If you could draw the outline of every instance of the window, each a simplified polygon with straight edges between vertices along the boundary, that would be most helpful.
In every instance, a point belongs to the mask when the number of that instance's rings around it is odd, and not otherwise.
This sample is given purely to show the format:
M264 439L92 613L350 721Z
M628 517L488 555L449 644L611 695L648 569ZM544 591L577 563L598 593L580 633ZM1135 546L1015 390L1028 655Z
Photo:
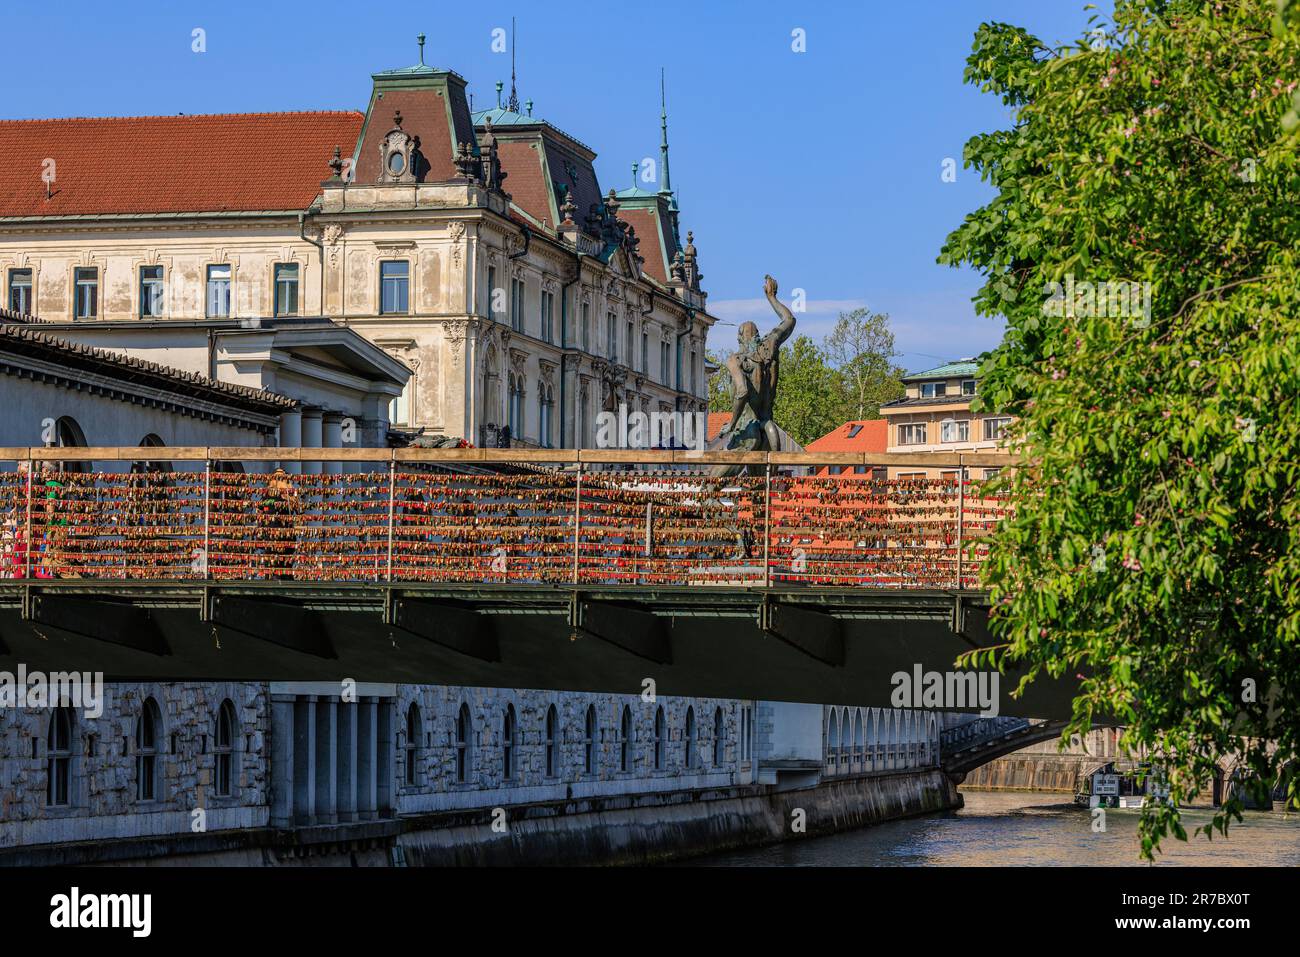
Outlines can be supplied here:
M633 730L632 716L630 707L625 706L622 713L620 728L620 771L625 772L632 770L632 758Z
M497 315L496 305L497 301L496 295L497 283L497 270L495 266L489 265L487 271L487 290L488 300L487 311L488 315L495 319Z
M696 732L695 715L693 707L688 707L683 741L685 768L695 768L695 744Z
M145 700L138 715L135 732L136 758L135 764L136 776L136 800L143 802L158 801L160 780L159 753L158 749L161 732L161 718L158 706L154 698L150 697Z
M693 349L690 353L689 379L690 387L690 394L698 394L697 389L697 354Z
M510 313L512 330L519 331L524 331L524 313L526 298L525 286L522 279L512 278L511 283L511 292Z
M407 785L415 785L417 781L417 767L422 726L419 708L415 702L410 703L406 716L406 731L404 744L405 752L405 780Z
M902 424L898 428L898 440L900 445L907 445L926 444L926 423L921 423Z
M503 719L502 732L502 756L503 760L502 773L504 780L509 781L514 778L516 770L516 717L513 705L508 705Z
M33 273L31 269L11 269L9 273L9 294L8 309L21 315L30 315L32 311L32 293Z
M741 756L742 761L750 761L752 757L753 705L745 705L742 709Z
M659 706L656 711L654 722L653 741L654 766L655 770L662 770L665 763L666 731L666 721L663 707Z
M381 284L380 307L381 314L405 314L409 312L409 264L407 260L380 261L380 280Z
M75 319L88 319L98 317L98 270L93 267L81 267L74 270L75 303Z
M714 766L721 766L725 759L725 731L723 710L720 706L715 709L714 721L713 762Z
M412 424L411 406L414 389L415 376L413 373L404 386L400 395L390 400L389 413L389 423L397 425L408 425Z
M967 379L961 381L961 394L964 396L972 396L976 394L976 380L972 379Z
M470 742L471 736L471 721L470 714L467 704L462 703L458 711L455 728L456 783L464 783L468 781L471 764Z
M539 441L541 446L545 448L552 448L552 427L554 403L554 395L552 386L543 384L539 388Z
M1001 468L994 467L996 468L987 468L983 470L983 480L989 480L995 478L1000 474Z
M558 724L558 716L555 706L551 705L547 711L544 726L545 773L547 777L556 777L558 773L558 744L557 740Z
M999 417L997 418L987 418L983 420L983 437L985 441L997 441L1002 440L1005 436L1005 432L1011 421L1010 417Z
M279 263L274 266L274 316L297 316L299 309L299 266L295 263Z
M71 802L72 750L72 732L74 721L73 710L68 707L58 707L51 714L47 737L47 807L67 807Z
M139 311L142 318L160 317L164 315L165 301L164 268L159 265L140 267Z
M648 331L643 331L641 339L640 360L639 370L648 374L649 368L648 358L649 336Z
M581 305L580 334L580 344L583 351L591 352L590 327L590 304L585 302Z
M660 378L662 383L666 385L671 385L670 374L671 370L670 345L667 341L661 341L660 350Z
M206 316L214 318L230 317L231 311L231 266L222 264L207 266L206 295Z
M624 355L626 364L631 366L634 358L634 324L632 320L628 320L625 326L624 349Z
M523 429L524 380L522 376L518 376L513 373L508 373L508 403L508 426L512 439L521 437Z
M851 423L847 432L847 438L851 439L856 437L862 430L864 426L860 423Z
M961 442L969 441L969 420L944 420L941 424L941 441L946 443Z
M233 791L234 767L233 753L235 737L236 717L234 706L230 700L226 698L218 708L214 749L215 757L215 791L218 796L230 796Z
M586 714L584 729L584 771L588 774L595 774L597 770L597 759L598 731L596 711L594 705L589 705Z
M554 293L544 290L541 294L541 338L548 343L554 342Z
M606 341L607 351L607 357L612 361L617 361L618 356L617 345L617 318L614 312L607 313L607 337Z
M922 383L920 389L921 398L934 398L943 397L946 391L944 382L932 382Z

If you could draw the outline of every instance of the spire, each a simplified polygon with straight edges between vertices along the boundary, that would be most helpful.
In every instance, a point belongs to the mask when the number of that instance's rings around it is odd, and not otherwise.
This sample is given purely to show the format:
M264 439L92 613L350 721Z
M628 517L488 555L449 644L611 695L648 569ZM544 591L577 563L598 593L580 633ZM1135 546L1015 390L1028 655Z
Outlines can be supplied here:
M424 48L426 40L426 37L424 33L417 34L417 40L419 48L419 65L424 67Z
M516 83L515 55L516 41L516 24L515 19L512 15L511 42L512 74L510 96L507 104L507 108L510 112L519 113L520 109L520 105L517 94Z
M676 210L677 206L676 199L672 192L669 164L669 152L667 134L666 95L664 70L661 66L661 167L662 175L660 192L670 194L670 208Z

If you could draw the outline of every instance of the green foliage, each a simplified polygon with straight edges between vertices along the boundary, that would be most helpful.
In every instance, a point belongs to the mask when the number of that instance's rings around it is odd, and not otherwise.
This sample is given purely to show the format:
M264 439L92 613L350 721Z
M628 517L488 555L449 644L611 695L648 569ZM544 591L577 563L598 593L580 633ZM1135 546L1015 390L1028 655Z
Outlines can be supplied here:
M832 430L840 424L834 400L838 391L836 374L828 363L825 351L807 336L799 335L781 348L780 375L774 412L774 420L802 445Z
M1029 664L1030 676L1086 673L1068 734L1085 731L1096 718L1125 724L1124 746L1153 755L1167 767L1173 802L1207 798L1216 760L1231 756L1263 788L1297 752L1296 707L1300 681L1300 167L1297 161L1297 3L1119 0L1113 26L1055 52L1019 28L987 23L977 31L966 79L1015 107L1015 127L974 137L964 156L997 193L948 237L940 262L975 265L987 278L975 301L980 312L1007 316L1005 342L984 362L980 404L1019 416L1013 433L1029 463L1003 480L1017 511L995 534L985 573L1005 654ZM1044 309L1049 283L1150 282L1150 315L1117 315L1115 309ZM1150 858L1166 835L1185 838L1176 806L1143 810L1142 856ZM1210 825L1225 833L1240 804L1233 800Z
M845 313L841 313L833 330L826 338L824 345L829 361L834 366L842 395L837 415L840 421L869 419L878 417L881 404L901 397L906 393L900 378L906 371L891 362L895 347L895 341L887 314L873 313L864 307Z

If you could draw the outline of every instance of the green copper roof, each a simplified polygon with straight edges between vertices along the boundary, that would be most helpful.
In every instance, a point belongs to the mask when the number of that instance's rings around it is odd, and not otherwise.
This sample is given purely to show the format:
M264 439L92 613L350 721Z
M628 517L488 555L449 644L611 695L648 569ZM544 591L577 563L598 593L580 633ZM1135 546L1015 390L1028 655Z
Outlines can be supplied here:
M472 112L472 118L475 125L481 125L486 120L490 120L494 127L500 127L516 125L540 125L545 122L539 117L531 116L501 108L486 109Z
M660 195L656 192L649 191L636 187L630 187L616 192L616 196L619 200L636 199L656 199Z
M979 370L979 363L970 359L950 363L928 370L908 374L905 380L932 379L963 377L975 377Z

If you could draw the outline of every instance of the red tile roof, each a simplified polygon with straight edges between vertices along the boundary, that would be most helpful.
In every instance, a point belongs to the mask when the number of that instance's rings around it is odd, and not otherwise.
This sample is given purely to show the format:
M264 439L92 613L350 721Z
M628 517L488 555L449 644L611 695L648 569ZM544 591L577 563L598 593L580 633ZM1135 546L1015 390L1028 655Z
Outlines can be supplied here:
M711 441L717 438L726 424L731 420L732 413L728 412L709 412L707 420L707 440Z
M330 175L327 164L337 144L346 158L354 150L363 119L361 112L316 112L0 121L0 216L53 216L64 215L281 210L305 210L320 191L320 182ZM51 198L47 200L42 173L47 159L55 162Z
M806 447L808 451L823 452L871 453L882 453L886 451L888 444L887 420L883 419L848 421L831 432L809 443ZM851 438L849 433L857 426L861 426Z

